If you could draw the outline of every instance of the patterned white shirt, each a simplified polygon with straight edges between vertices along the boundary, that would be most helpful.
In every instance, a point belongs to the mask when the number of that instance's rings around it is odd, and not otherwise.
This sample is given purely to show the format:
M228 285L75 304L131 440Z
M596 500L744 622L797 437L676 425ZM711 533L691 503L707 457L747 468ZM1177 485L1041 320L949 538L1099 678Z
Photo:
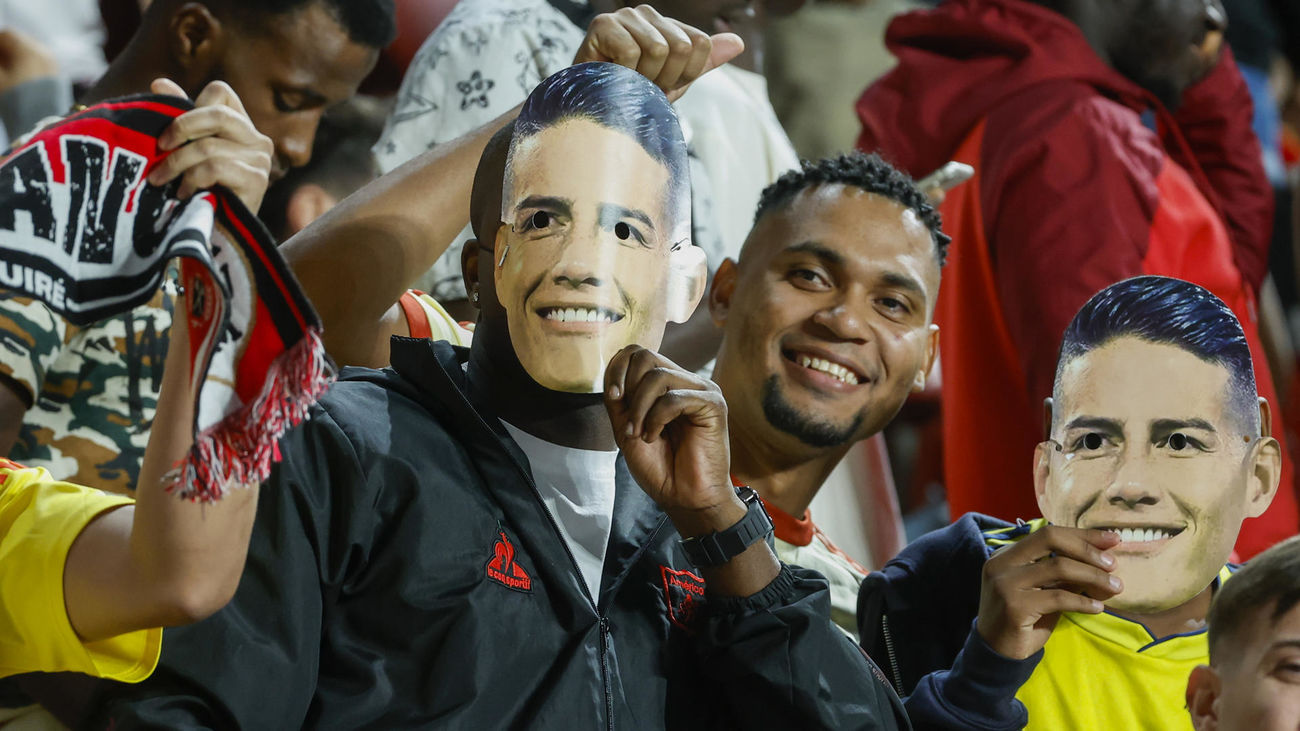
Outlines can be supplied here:
M591 12L584 3L561 0L462 0L422 45L403 79L396 105L374 150L381 172L387 172L428 149L468 133L516 106L546 77L570 65L586 33L580 25ZM796 165L798 160L771 107L762 76L726 66L699 79L676 106L691 156L693 242L704 250L712 270L726 257L736 257L750 227L759 192L785 170ZM442 302L465 298L460 268L460 245L471 236L468 226L417 286Z

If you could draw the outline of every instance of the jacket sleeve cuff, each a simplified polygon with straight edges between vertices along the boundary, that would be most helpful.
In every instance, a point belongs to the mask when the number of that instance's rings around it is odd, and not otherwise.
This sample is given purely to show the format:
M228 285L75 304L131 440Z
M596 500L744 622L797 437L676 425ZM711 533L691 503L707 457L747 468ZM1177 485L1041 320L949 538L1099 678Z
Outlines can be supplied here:
M950 670L933 673L923 678L905 705L917 729L979 729L983 731L1009 731L1023 728L1028 722L1028 711L1015 695L1032 674L1043 655L1043 649L1023 661L1006 658L989 646L972 626L964 646Z
M991 647L972 625L966 643L957 657L947 678L945 695L953 704L963 708L995 708L1018 704L1014 696L1030 677L1043 656L1043 649L1023 660L1016 660L1003 656Z
M758 592L747 597L738 597L709 595L707 603L708 613L713 616L731 616L749 614L791 603L795 590L795 577L789 566L782 562L780 572L768 585Z

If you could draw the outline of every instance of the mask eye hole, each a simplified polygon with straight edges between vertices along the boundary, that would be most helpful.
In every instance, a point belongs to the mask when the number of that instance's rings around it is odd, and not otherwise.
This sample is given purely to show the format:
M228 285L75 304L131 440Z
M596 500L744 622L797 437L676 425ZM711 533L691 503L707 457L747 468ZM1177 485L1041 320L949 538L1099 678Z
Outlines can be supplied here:
M614 227L615 236L620 240L626 241L633 235L630 226L624 222L618 222Z
M1188 438L1183 434L1179 433L1175 433L1170 435L1168 442L1170 448L1176 451L1180 451L1184 449L1188 446Z
M549 213L545 211L536 211L530 218L530 224L532 228L540 229L548 227L551 221L551 217Z
M1102 438L1100 434L1094 433L1088 433L1083 440L1083 444L1086 449L1093 450L1099 450L1102 446Z

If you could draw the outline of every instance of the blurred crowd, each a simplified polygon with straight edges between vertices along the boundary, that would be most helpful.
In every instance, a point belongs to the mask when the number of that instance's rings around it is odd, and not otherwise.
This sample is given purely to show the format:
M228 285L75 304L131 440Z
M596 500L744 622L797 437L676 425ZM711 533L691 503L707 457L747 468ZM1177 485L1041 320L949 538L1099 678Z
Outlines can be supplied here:
M1300 128L1300 3L1289 0L229 0L0 0L0 344L0 728L591 728L1296 729L1300 718ZM204 247L269 241L244 325L286 318L263 292L280 286L336 381L326 394L278 396L308 417L276 425L269 477L232 480L219 501L181 500L187 454L216 463L204 414L215 378L242 398L292 377L255 369L264 335L240 339L232 372L211 375L198 323L212 311L191 273L163 250L198 199L210 201ZM145 282L145 264L158 270L143 296L102 317L78 318L69 302L117 296L113 282Z

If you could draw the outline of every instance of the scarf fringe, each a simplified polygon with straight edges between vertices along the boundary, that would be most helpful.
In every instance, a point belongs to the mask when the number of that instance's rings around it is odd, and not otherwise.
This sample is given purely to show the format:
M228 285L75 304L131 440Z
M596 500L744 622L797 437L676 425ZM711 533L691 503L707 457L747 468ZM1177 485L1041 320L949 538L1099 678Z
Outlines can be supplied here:
M309 328L295 345L276 358L269 368L259 396L198 436L188 455L180 462L178 478L166 489L183 499L199 502L213 502L220 499L228 486L259 484L269 476L273 464L281 459L277 441L289 429L301 423L307 416L310 408L332 384L335 374L326 356L318 328Z

